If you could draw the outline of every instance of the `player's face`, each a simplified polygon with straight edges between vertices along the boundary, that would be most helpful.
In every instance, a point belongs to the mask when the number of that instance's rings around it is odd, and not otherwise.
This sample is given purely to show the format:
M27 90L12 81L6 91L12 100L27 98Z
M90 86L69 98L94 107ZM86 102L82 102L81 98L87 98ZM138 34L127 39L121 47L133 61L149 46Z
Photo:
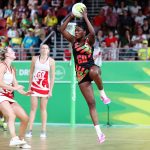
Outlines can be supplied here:
M6 56L7 59L8 57L13 60L16 59L15 53L13 49L10 47L8 47L7 50L7 52L5 56Z
M42 45L40 49L41 54L43 54L48 55L50 51L48 45Z
M79 39L83 37L84 35L85 37L85 31L80 27L76 26L75 31L75 35L76 39Z

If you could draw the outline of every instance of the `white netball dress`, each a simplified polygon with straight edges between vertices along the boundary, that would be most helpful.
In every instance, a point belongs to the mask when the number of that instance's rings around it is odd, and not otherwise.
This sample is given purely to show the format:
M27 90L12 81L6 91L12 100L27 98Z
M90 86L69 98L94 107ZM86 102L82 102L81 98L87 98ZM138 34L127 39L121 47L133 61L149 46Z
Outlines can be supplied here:
M50 70L49 57L45 63L40 63L40 58L39 56L35 63L35 67L34 69L32 81L31 85L31 89L33 93L31 96L46 97L48 97L49 91L50 80L49 77Z
M0 88L0 103L4 101L15 102L17 101L13 100L14 95L13 97L13 91L8 90L3 88ZM11 73L8 69L8 67L5 73L3 78L3 82L8 85L12 86L13 82L13 74L11 70Z

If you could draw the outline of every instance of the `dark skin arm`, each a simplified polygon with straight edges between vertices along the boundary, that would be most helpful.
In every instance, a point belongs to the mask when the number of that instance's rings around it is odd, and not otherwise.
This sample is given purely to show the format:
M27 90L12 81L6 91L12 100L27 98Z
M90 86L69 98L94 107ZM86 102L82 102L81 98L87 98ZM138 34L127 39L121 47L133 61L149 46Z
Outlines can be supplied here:
M87 10L85 9L83 10L82 11L83 17L87 25L89 32L88 37L88 41L90 45L93 45L95 41L95 33L94 29L89 20L87 16ZM71 12L71 14L64 22L61 26L60 29L60 31L64 37L66 39L70 42L73 43L74 39L74 35L73 37L69 32L65 30L68 24L74 17L74 16Z
M83 15L83 17L87 25L89 32L88 37L88 41L90 45L93 45L95 41L95 33L94 29L87 16L87 11L85 8L82 13Z
M72 36L67 30L66 32L66 28L68 24L74 17L72 13L71 12L71 16L70 14L69 16L64 22L61 26L60 28L60 32L61 32L65 39L72 43L73 43L74 37L75 36Z

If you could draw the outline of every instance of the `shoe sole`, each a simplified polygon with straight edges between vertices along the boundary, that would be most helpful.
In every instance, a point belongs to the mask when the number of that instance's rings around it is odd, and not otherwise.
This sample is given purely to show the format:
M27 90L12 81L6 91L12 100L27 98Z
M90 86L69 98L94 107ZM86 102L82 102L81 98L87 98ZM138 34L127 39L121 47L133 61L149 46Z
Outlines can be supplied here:
M111 101L103 104L107 104L106 105L111 103Z

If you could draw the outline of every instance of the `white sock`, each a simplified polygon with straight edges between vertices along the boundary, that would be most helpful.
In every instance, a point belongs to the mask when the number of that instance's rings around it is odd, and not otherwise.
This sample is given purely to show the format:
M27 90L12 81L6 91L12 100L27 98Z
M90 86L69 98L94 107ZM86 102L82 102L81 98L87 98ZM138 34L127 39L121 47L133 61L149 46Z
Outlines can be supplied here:
M99 125L95 125L94 127L95 127L96 132L98 136L99 137L102 133L102 132Z
M105 99L107 97L104 90L105 89L101 90L100 91L100 96L104 97Z

